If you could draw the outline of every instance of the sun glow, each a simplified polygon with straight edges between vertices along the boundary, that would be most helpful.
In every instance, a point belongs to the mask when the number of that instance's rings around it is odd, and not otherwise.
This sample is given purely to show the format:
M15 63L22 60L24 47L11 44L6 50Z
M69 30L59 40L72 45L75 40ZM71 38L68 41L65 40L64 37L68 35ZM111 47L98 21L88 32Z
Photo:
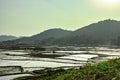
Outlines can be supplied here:
M109 8L110 9L115 8L120 5L120 0L93 0L94 3L98 6L104 8Z
M117 4L119 0L101 0L103 3L111 5Z

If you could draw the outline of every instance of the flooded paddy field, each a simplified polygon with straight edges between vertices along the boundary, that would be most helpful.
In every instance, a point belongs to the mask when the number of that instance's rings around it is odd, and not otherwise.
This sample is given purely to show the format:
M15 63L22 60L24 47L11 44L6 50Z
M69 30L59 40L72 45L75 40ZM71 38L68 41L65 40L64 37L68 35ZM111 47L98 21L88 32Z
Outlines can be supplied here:
M21 66L23 68L23 72L30 72L36 70L42 70L48 68L56 68L63 67L61 68L72 67L83 66L85 64L89 62L92 63L97 63L101 61L105 61L110 59L119 57L120 55L120 49L116 49L102 48L94 48L96 49L86 50L88 51L83 50L85 51L80 50L74 51L55 51L54 53L50 52L42 52L36 54L38 55L40 56L31 56L31 51L17 50L2 50L1 48L0 53L0 66ZM8 80L14 77L14 78L17 77L17 75L11 75L7 76L0 76L0 80ZM24 76L24 74L20 74L22 75L19 74L18 76ZM29 74L25 74L26 75L31 75ZM35 55L36 53L34 51ZM1 68L0 71L2 70ZM13 72L14 74L14 69Z
M0 80L11 80L18 77L25 76L33 76L30 74L18 74L16 75L12 75L2 76L1 75Z

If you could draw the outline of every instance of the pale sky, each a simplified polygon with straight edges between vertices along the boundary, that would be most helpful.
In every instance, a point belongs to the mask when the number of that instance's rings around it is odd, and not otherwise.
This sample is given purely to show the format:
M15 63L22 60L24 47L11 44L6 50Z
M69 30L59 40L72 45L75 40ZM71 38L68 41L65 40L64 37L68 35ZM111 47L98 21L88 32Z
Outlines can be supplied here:
M111 19L118 20L120 21L120 4L108 5L107 6L108 2L104 4L97 2L94 1L96 0L0 0L0 35L5 35L24 36L30 36L41 32L48 29L55 28L60 28L68 30L75 30L90 24L96 22L107 19Z

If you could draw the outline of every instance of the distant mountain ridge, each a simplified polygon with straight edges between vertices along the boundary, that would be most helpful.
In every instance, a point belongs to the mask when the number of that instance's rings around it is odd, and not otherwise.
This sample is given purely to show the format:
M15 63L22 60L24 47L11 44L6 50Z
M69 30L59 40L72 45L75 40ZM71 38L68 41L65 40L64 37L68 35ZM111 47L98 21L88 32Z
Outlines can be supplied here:
M41 40L53 37L54 38L61 38L65 36L67 36L73 31L69 31L61 29L57 28L59 29L55 28L57 29L50 29L43 32L39 34L35 35L34 35L30 38L34 38L40 40Z
M68 46L72 46L89 45L106 45L111 44L112 41L117 40L117 39L120 35L120 21L113 20L107 19L109 20L99 21L101 22L91 24L82 28L78 29L74 31L69 31L61 29L53 29L47 30L39 34L31 36L32 37L26 37L11 41L4 42L1 44L5 44L8 45L12 43L13 46L13 44L16 45L35 45L44 46L53 45Z
M55 28L57 29L50 29L43 32L39 34L34 35L30 37L23 37L16 40L10 41L6 41L1 43L1 45L5 45L5 46L9 45L7 46L12 45L38 45L42 44L43 40L47 40L46 39L50 41L52 40L50 39L54 40L52 39L58 39L69 35L69 33L70 35L72 31L65 30L61 29L57 28L59 29Z
M104 20L106 21L101 21L97 23L92 24L90 25L77 30L73 33L76 35L80 35L78 34L83 35L90 35L88 36L103 38L101 37L105 38L109 39L107 38L111 39L109 38L114 38L120 35L120 22L119 21L111 20Z
M17 37L13 36L8 35L10 36L6 35L0 35L0 42L5 41L17 39Z

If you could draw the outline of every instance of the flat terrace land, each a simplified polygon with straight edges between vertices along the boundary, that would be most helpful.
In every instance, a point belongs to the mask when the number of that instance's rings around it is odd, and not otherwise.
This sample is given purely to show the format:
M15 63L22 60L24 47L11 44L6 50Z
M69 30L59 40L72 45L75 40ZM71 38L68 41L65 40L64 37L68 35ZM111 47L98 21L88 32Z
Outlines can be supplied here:
M120 58L116 59L112 59L108 61L101 62L97 64L92 65L90 64L89 63L84 66L84 68L80 69L74 69L64 70L60 69L59 71L53 72L49 72L45 74L33 76L30 76L22 77L14 79L15 80L120 80ZM38 75L40 72L41 71L37 71Z
M71 73L71 69L73 72L74 73L70 75L75 75L74 72L76 72L75 68L78 71L85 65L89 63L93 64L97 64L103 61L107 61L107 60L120 57L120 49L112 49L103 47L89 48L84 48L84 49L80 47L80 49L78 50L57 50L54 52L48 51L44 51L26 50L1 50L0 53L0 66L21 66L23 68L23 72L25 72L25 76L27 71L30 74L26 74L28 75L36 77L36 78L32 80L36 80L41 78L40 76L42 75L42 79L43 78L47 77L48 75L51 76L55 76L52 74L54 74L58 77L57 75L60 75L61 73L61 77L64 73L69 73L70 70ZM12 79L13 79L13 77L11 77L15 75L13 75L9 76L9 79L8 76L1 76L0 79L1 80L1 78L5 80ZM49 79L53 80L54 78L52 77ZM32 79L34 77L28 77ZM28 79L24 79L22 80L26 80ZM16 76L14 77L15 79L16 77ZM63 79L64 80L67 78ZM67 68L68 70L66 70ZM20 74L19 76L21 76ZM69 78L67 79L69 80ZM88 78L87 80L89 80Z

